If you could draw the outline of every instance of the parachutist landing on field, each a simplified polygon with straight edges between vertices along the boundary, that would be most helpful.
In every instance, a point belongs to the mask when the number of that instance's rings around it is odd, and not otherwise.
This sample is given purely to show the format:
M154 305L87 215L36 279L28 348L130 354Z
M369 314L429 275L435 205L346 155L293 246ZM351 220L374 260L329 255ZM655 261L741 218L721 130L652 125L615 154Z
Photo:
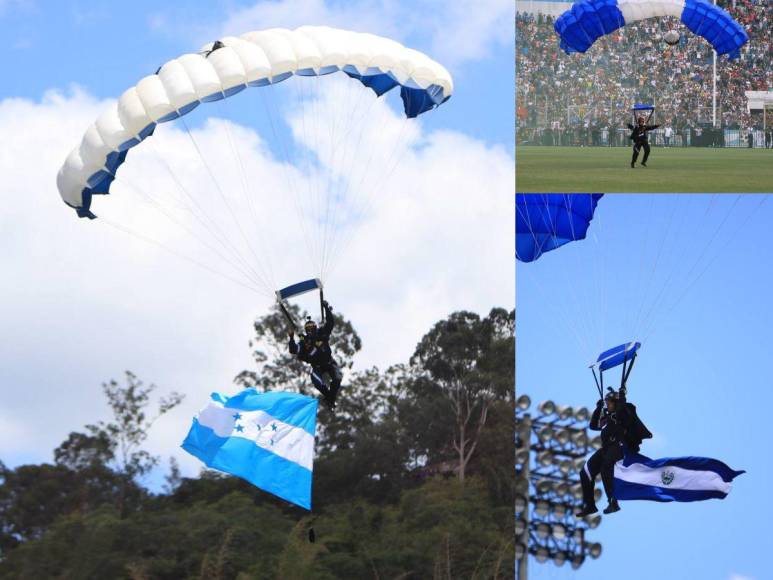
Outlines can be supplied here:
M609 505L604 510L604 514L612 514L620 509L618 502L614 495L614 464L624 457L625 451L638 452L643 439L650 438L651 434L637 417L635 406L626 401L626 390L623 386L618 393L610 388L605 398L598 401L590 422L590 430L601 431L602 447L587 460L581 472L584 508L577 513L577 517L583 517L597 512L594 496L595 478L600 474Z
M334 318L331 307L326 300L323 304L325 324L320 330L314 321L308 318L304 326L305 335L301 335L297 344L294 339L294 334L291 330L289 344L289 353L296 355L302 361L311 365L312 369L310 374L313 385L324 397L325 401L331 409L335 408L336 397L342 380L342 374L336 362L333 358L329 342L330 336L334 327Z
M650 154L650 147L648 141L647 132L657 129L661 125L647 125L645 121L644 117L639 117L636 127L630 123L626 126L632 131L629 139L633 140L633 151L631 163L631 168L634 168L640 150L644 148L644 156L640 165L647 167L646 163Z

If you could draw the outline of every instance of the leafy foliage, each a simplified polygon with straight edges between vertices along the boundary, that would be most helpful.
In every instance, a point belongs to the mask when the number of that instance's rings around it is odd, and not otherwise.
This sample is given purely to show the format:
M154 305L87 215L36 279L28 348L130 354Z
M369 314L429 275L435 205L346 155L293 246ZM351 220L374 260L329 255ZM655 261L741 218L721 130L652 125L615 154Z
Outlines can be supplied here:
M486 317L461 311L434 325L418 344L409 364L347 373L336 414L320 409L312 513L296 508L233 477L205 469L198 478L184 478L172 460L163 493L155 496L137 484L160 460L141 448L154 421L181 401L177 394L162 400L154 414L147 413L154 385L146 386L129 372L123 385L111 381L103 386L114 420L87 425L84 432L73 432L54 452L55 464L7 468L0 463L0 578L258 579L279 578L511 578L513 553L512 484L513 314L496 308ZM286 327L280 312L274 312L255 321L254 357L257 369L239 374L239 383L308 392L307 370L286 353ZM348 369L362 343L350 323L340 316L332 344L337 357ZM317 541L308 541L312 527Z

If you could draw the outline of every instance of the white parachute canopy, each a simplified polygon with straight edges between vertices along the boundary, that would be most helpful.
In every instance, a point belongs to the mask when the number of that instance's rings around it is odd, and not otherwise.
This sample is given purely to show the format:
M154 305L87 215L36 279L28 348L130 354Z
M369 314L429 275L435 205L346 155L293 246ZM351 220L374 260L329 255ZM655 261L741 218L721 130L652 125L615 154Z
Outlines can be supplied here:
M170 61L123 93L86 131L80 145L69 154L56 179L62 199L82 217L95 218L92 196L118 192L124 204L115 218L100 207L100 220L154 243L252 289L270 295L279 286L295 280L274 277L270 243L284 207L292 207L296 219L281 224L282 228L300 231L314 272L305 272L302 277L323 279L351 235L353 228L415 140L416 131L411 120L445 102L453 92L452 78L445 68L422 53L380 36L325 27L304 26L295 30L273 29L226 37ZM382 97L399 88L403 111L390 106ZM185 235L199 245L173 247ZM167 233L158 238L165 222L181 234ZM194 124L201 111L218 116ZM167 131L159 132L159 124L176 120ZM250 87L258 87L235 100L230 98ZM128 152L142 143L128 164ZM249 129L249 121L261 126L260 132ZM214 108L197 106L218 101ZM283 262L289 249L282 247ZM301 255L288 260L297 264Z

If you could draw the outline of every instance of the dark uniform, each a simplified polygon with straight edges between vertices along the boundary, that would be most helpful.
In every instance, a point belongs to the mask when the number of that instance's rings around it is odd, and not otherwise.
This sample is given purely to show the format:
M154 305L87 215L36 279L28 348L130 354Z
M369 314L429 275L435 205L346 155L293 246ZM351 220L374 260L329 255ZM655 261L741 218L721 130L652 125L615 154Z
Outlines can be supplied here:
M298 344L291 335L289 343L289 353L296 355L302 361L311 365L312 369L310 374L312 382L316 389L321 392L330 406L334 407L337 394L342 378L342 374L335 360L333 359L329 341L335 323L333 314L329 305L326 301L323 305L325 312L325 324L322 328L317 330L315 324L308 334L300 336ZM325 379L324 375L329 375L329 380Z
M645 167L650 153L650 145L649 147L647 132L658 128L661 125L654 125L638 124L635 126L629 123L627 126L632 131L629 137L633 142L633 151L631 163L631 167L634 167L636 161L640 150L644 148L644 156L641 163Z
M595 478L600 474L606 495L611 502L614 498L614 464L624 457L623 442L627 426L630 422L626 406L619 401L616 406L616 410L613 414L603 407L603 401L599 400L590 422L590 430L601 431L602 447L594 453L586 462L581 473L581 481L583 493L583 502L586 507L595 506L594 491Z
M603 407L605 401L599 400L590 421L590 430L601 431L602 447L587 460L580 474L583 493L583 502L587 511L596 512L594 495L595 479L600 473L606 496L610 503L610 511L617 511L618 507L614 494L614 464L623 458L626 449L637 453L643 439L653 437L638 417L635 406L627 402L625 392L622 388L617 398L614 413Z

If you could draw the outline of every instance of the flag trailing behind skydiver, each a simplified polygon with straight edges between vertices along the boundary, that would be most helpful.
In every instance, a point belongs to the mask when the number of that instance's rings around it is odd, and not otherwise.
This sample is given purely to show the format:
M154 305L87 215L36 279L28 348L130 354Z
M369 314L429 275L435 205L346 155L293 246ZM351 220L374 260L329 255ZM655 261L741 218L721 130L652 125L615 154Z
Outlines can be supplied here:
M615 465L614 474L614 493L617 500L646 500L664 502L676 501L681 502L699 501L713 498L724 499L731 490L733 479L746 472L733 470L721 461L702 457L686 457L651 459L639 454L630 453Z
M218 393L212 393L210 402L195 418L182 447L210 467L242 478L254 485L279 497L306 509L311 509L311 495L316 419L318 402L315 398L293 393L277 392L260 393L251 387L231 397Z
M543 253L551 251L573 241L584 239L598 203L603 194L555 193L516 193L516 258L522 262L531 262L538 259Z

